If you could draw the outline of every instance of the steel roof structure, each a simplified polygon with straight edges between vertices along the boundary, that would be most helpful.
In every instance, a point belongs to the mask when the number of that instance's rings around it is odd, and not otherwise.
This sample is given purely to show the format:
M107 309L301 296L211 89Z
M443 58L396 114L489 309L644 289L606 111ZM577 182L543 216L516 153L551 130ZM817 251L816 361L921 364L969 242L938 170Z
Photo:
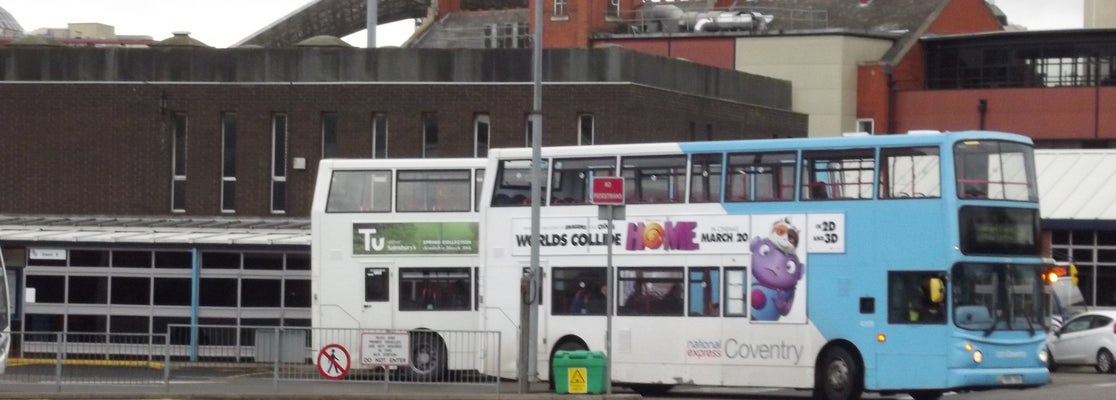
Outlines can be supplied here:
M367 16L367 0L315 0L236 43L233 47L244 45L256 45L266 47L289 47L305 39L320 35L343 37L365 29ZM427 12L431 5L431 0L378 0L378 23L387 23L412 18L422 18L427 16Z
M302 219L243 219L221 218L171 218L60 216L34 216L0 215L0 242L53 243L171 244L301 246L310 246L310 221Z

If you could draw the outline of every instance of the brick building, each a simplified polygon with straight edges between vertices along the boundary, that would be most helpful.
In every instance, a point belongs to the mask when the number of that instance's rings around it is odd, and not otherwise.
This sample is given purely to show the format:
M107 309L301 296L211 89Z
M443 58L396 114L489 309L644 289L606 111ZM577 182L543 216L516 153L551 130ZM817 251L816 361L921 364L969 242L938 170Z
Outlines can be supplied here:
M27 330L128 333L162 332L169 323L187 323L192 316L205 325L309 325L309 211L318 161L323 158L426 158L483 156L489 147L527 146L527 120L532 98L529 50L437 50L322 48L215 49L188 47L119 48L21 47L0 47L0 184L9 189L0 199L0 238L18 293L34 293L34 304L17 295L17 318ZM791 111L789 86L785 81L612 48L549 50L543 88L544 145L557 145L756 138L805 136L806 116ZM482 139L474 131L482 118L491 129ZM190 297L198 283L199 299Z

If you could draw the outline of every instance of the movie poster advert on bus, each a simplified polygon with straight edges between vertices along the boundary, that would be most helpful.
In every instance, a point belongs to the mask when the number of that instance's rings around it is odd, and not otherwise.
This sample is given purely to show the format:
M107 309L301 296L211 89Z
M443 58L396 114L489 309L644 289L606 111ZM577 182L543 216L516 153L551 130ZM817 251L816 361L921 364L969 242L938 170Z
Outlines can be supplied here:
M613 254L634 254L666 252L746 253L749 236L750 216L689 216L672 218L658 217L631 217L625 221L613 221ZM591 218L546 218L540 222L540 255L606 254L608 241L607 221ZM530 255L530 219L515 219L513 223L513 247L515 255Z
M619 257L616 262L623 265L623 256L646 254L717 254L750 255L742 266L747 268L749 308L748 313L752 321L804 323L806 319L806 300L807 254L844 252L844 214L773 214L768 215L736 215L657 217L629 216L627 220L614 222L612 241L613 253ZM605 255L609 241L607 221L590 218L545 218L540 223L540 255ZM524 257L530 255L530 219L515 219L513 223L513 254Z
M478 222L413 222L411 223L354 223L352 228L353 238L353 255L405 255L478 254Z
M807 255L806 246L799 244L804 233L802 228L807 221L806 215L796 214L794 215L753 215L752 231L754 236L749 245L751 252L749 269L750 273L750 291L749 296L751 321L804 323L806 319Z

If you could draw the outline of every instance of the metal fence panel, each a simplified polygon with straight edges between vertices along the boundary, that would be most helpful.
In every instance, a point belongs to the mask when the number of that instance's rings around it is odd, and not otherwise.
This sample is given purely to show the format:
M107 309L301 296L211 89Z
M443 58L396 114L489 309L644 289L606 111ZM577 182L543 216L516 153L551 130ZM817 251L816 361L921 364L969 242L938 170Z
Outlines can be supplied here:
M455 385L488 391L499 392L500 333L493 331L465 331L393 330L281 327L169 325L166 334L123 334L44 332L12 332L12 352L7 370L0 380L8 385L23 384L35 387L51 386L56 392L85 385L114 385L172 391L171 386L193 384L222 380L237 380L255 387L270 387L272 391L289 391L296 382L316 381L340 384L375 383L381 385L384 392L408 392L406 384Z

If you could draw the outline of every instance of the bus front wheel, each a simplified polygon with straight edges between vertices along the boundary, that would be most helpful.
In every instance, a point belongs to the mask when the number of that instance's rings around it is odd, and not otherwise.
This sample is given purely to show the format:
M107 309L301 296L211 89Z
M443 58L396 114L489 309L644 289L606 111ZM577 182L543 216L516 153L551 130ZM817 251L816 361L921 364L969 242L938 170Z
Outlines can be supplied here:
M569 351L588 350L586 345L578 340L567 339L561 342L554 349L551 353L549 365L550 367L548 385L550 390L554 392L556 385L554 374L554 366L555 354L559 351Z
M858 399L862 392L862 372L856 358L849 353L845 348L838 346L830 349L825 352L815 376L814 393L814 398L818 400L849 400Z
M937 400L941 398L943 394L941 391L927 390L922 390L918 391L913 391L908 394L915 400Z

